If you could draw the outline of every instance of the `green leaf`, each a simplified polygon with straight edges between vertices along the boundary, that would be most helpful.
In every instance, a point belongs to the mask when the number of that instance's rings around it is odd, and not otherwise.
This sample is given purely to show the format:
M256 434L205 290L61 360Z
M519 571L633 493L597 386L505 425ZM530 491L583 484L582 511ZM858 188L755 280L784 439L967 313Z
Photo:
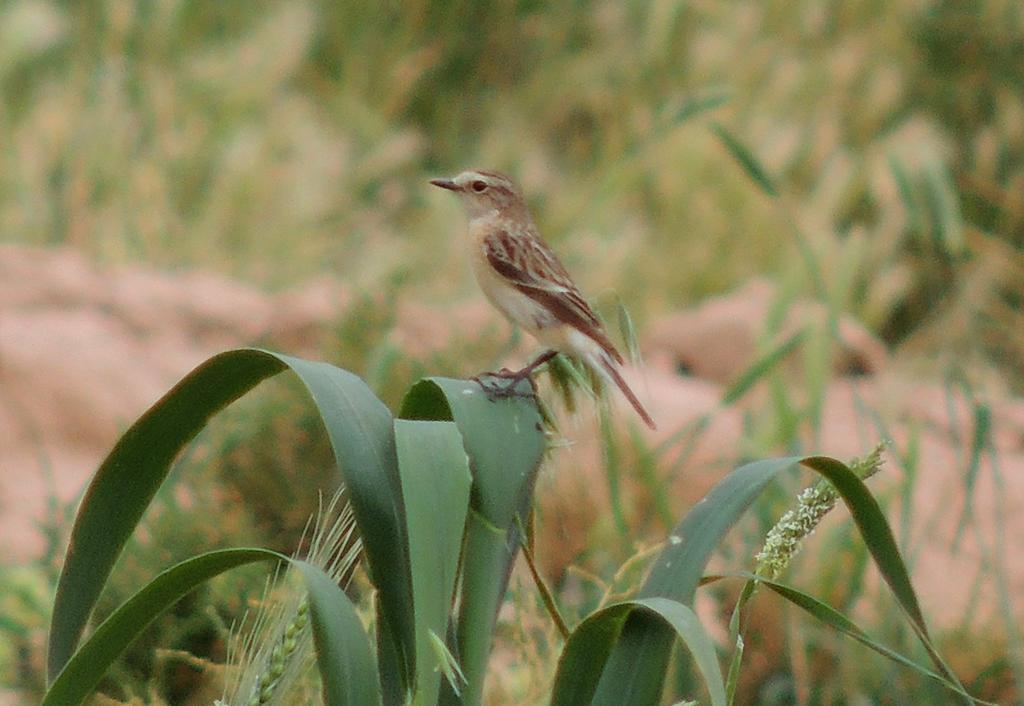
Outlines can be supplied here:
M467 682L460 700L450 692L442 692L442 701L475 704L480 702L497 612L502 602L518 547L517 518L525 518L531 505L534 482L545 447L545 439L539 411L529 381L520 382L517 395L491 400L476 382L443 378L430 378L413 385L403 402L401 417L411 419L454 420L460 432L473 476L471 506L463 555L461 598L456 635L457 651Z
M415 671L415 652L412 590L403 502L396 455L393 418L389 410L356 375L326 363L283 356L277 356L291 367L309 390L327 430L361 536L372 580L378 592L377 606L387 633L384 643L391 649L378 655L386 694L401 694L411 687L410 681Z
M745 651L745 642L741 633L737 631L733 653L729 665L726 686L726 691L727 703L731 706L735 701L735 696L739 683L739 679L741 670L742 658Z
M658 557L647 580L640 591L640 598L664 597L692 606L695 592L711 554L726 534L771 480L781 471L792 467L801 460L797 457L756 461L735 470L714 486L704 498L695 505L670 535L668 546ZM611 705L634 704L656 704L660 697L673 639L673 633L663 625L629 619L600 679L594 703ZM614 676L633 670L634 677L626 682L619 681Z
M712 123L710 128L728 151L736 160L752 180L768 195L774 197L778 197L778 191L767 171L753 153L728 130L720 124Z
M842 463L834 459L819 456L765 460L748 464L734 471L716 485L687 515L670 536L668 544L656 560L649 577L640 591L640 597L661 596L692 605L694 593L712 551L771 479L784 469L800 463L816 471L830 481L847 505L872 557L939 672L962 692L963 687L932 644L905 566L888 524L877 502L860 479ZM620 638L605 667L593 703L644 705L657 703L662 689L673 635L661 624L642 623L630 618L624 626ZM633 670L629 681L616 679L631 666Z
M553 689L552 706L585 706L591 703L597 684L594 677L605 663L628 620L640 623L651 623L673 631L686 645L703 677L713 706L724 706L726 702L725 688L714 647L692 609L676 601L662 598L648 598L614 604L591 615L574 630L566 644L560 659ZM628 682L634 677L636 665L623 665L623 671L610 676L620 682Z
M462 436L465 448L470 460L474 483L474 507L491 523L502 528L513 527L516 514L521 514L532 498L533 484L546 443L540 418L529 381L521 381L517 388L518 395L491 400L476 381L442 378L429 378L414 385L404 399L401 416L407 419L434 419L455 421Z
M720 481L690 511L670 535L668 544L656 561L648 578L639 594L644 597L662 596L677 600L687 605L692 605L695 591L700 581L709 558L727 532L731 529L771 480L780 472L793 467L801 461L801 457L788 457L753 462L736 469Z
M461 595L456 637L459 657L467 683L460 700L452 701L449 694L439 703L475 704L480 703L497 614L504 597L518 544L507 529L499 528L491 524L477 512L471 509L467 526L462 569Z
M932 642L905 564L898 549L892 531L877 502L863 482L843 464L835 459L820 456L806 458L801 461L803 465L816 471L829 480L847 505L864 541L882 576L892 591L933 662L945 678L954 683L963 691L963 687L952 670L939 655Z
M813 597L795 588L746 572L737 572L728 574L705 576L704 584L726 578L742 578L763 585L828 626L856 640L870 649L898 663L939 682L951 690L978 703L989 703L973 698L958 684L898 653L873 639L859 626L837 610Z
M258 561L277 561L288 560L283 555L263 549L227 549L212 552L195 557L167 569L113 612L65 662L44 696L41 706L75 706L88 697L112 663L150 623L164 611L203 582L231 568Z
M206 424L212 415L239 397L260 381L281 371L285 363L261 352L231 352L214 357L192 372L143 415L119 440L90 483L76 517L67 554L58 585L48 643L48 677L53 680L73 653L102 588L126 542L167 473L174 457Z
M462 439L454 423L444 422L396 420L395 425L397 451L408 526L414 613L416 624L417 699L424 704L436 704L441 675L436 669L436 635L446 635L468 508L471 478Z
M302 573L309 598L310 614L326 706L367 706L380 705L382 700L377 668L368 637L353 604L338 585L319 568L305 561L293 560L291 564Z
M884 579L889 585L901 606L913 622L927 635L925 622L907 571L891 530L878 504L864 483L849 471L845 464L831 458L818 456L802 459L802 465L815 470L829 480L846 503L860 532Z
M308 591L320 671L330 706L380 704L378 679L367 635L347 596L318 568L267 549L251 548L236 548L213 551L184 561L164 571L112 613L89 637L67 662L46 693L40 706L77 706L89 696L113 662L145 629L151 622L180 599L209 579L235 567L260 561L284 561L296 566L303 573Z
M466 680L460 665L442 638L430 631L429 635L431 644L435 654L435 659L439 669L455 696L460 694L461 686ZM436 701L427 703L436 703Z
M379 604L388 635L395 644L397 665L382 664L382 669L404 683L413 670L413 633L411 589L391 414L357 376L333 366L254 349L242 349L218 354L195 369L154 405L123 435L93 477L78 511L57 590L49 638L48 673L51 679L62 669L74 651L98 597L121 551L169 470L174 457L206 424L212 416L263 380L291 367L312 395L329 434L336 460L348 487L350 500L362 536L371 574L381 595Z
M632 317L620 297L616 297L616 304L618 323L620 334L624 342L628 359L632 361L638 361L640 356L638 339L636 329Z

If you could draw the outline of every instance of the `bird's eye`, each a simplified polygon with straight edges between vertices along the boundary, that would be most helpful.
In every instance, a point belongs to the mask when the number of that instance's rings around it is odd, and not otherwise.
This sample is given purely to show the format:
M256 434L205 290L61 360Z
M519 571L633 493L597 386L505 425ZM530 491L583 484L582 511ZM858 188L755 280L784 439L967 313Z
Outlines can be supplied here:
M471 185L472 190L478 193L484 192L487 188L487 183L481 180L476 180Z

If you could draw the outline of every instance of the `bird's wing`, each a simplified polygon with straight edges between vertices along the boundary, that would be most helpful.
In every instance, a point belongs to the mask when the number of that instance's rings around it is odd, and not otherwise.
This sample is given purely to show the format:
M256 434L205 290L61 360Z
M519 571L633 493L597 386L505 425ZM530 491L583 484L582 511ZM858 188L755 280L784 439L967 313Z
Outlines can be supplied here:
M486 258L491 267L519 291L547 309L560 321L575 328L599 344L613 359L622 365L623 359L604 331L601 322L572 281L568 273L552 251L537 238L530 236L515 236L504 230L499 230L483 239L483 246Z

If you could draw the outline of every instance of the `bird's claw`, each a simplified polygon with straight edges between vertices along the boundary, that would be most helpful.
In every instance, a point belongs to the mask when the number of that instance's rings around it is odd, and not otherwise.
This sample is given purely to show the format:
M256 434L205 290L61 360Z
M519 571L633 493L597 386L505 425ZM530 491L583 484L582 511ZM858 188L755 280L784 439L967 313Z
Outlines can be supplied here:
M532 378L529 374L522 374L522 371L512 371L504 367L498 372L486 372L472 378L481 388L490 401L495 401L499 399L514 398L531 399L536 397L536 385ZM529 392L518 389L522 379L530 382L530 388Z

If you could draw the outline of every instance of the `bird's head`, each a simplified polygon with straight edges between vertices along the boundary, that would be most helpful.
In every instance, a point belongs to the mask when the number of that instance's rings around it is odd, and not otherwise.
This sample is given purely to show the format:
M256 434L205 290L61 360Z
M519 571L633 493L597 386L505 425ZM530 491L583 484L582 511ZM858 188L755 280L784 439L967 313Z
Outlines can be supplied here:
M522 194L510 178L500 173L491 171L471 171L463 172L451 179L433 179L430 183L458 194L471 219L496 211L501 213L525 208Z

